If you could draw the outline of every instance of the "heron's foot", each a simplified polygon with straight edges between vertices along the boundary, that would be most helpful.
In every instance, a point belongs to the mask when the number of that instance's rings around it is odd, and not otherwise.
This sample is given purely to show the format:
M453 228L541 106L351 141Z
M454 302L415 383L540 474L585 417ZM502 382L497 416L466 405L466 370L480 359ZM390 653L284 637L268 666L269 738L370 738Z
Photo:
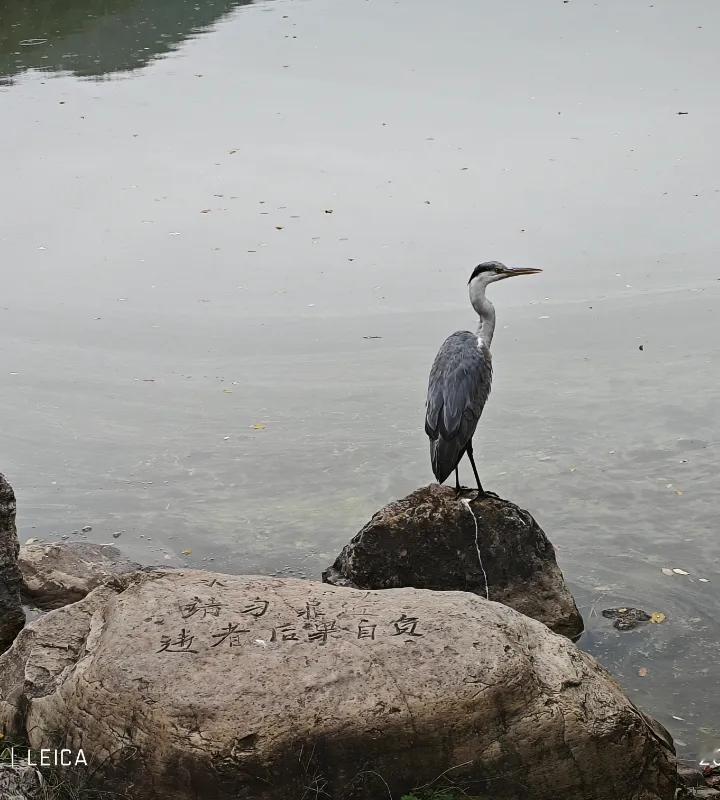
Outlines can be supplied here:
M458 491L456 488L456 497L459 498L465 496L472 502L492 496L497 497L494 493L486 491L482 486L478 487L467 487L463 486Z

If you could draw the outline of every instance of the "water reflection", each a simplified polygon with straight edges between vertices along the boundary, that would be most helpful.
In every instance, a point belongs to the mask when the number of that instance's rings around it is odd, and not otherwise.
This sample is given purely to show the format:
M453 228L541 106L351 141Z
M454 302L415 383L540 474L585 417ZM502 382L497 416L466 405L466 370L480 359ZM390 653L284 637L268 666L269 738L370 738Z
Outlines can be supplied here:
M0 82L11 85L14 76L30 69L73 73L86 78L99 78L110 73L135 70L177 48L183 41L205 30L236 7L251 4L254 0L205 0L199 3L194 0L76 0L68 3L46 0L28 3L24 0L5 0L0 11Z

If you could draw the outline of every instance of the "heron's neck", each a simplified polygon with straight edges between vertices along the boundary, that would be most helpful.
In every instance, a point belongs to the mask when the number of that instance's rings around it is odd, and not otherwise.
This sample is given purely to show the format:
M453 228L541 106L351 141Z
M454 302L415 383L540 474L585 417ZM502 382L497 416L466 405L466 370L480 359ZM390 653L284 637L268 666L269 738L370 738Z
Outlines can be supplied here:
M485 287L478 287L478 289L471 293L471 303L478 316L477 337L489 348L491 344L495 328L496 318L495 309L493 305L485 295Z

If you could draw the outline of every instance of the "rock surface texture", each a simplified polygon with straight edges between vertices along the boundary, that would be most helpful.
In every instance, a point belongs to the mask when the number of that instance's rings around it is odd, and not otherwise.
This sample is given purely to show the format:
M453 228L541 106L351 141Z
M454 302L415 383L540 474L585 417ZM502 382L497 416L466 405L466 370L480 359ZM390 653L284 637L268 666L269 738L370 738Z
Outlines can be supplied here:
M458 499L454 489L433 483L379 510L343 550L334 563L323 575L323 580L334 585L368 589L411 587L472 592L509 606L545 624L556 632L574 639L583 631L583 621L556 561L554 548L531 515L514 504L491 493L477 500L469 492L466 500Z
M63 543L36 543L23 545L20 549L18 564L22 574L23 592L40 609L54 609L80 600L96 587L115 576L140 569L139 565L125 558L115 546L78 542Z
M459 786L471 796L511 800L671 800L675 782L674 758L663 731L634 707L607 672L565 638L507 607L467 593L401 589L373 592L292 579L231 576L191 570L158 570L117 577L76 604L52 611L28 625L0 660L0 728L32 745L82 748L103 785L142 800L297 800L318 797L334 800L374 800L399 796L423 784Z
M15 523L16 507L14 492L4 476L0 473L0 652L9 646L25 622L25 618L22 608L19 593L22 578L18 566L18 543Z
M0 799L5 800L46 800L47 796L43 785L41 776L36 768L25 765L18 765L12 766L7 763L0 763Z

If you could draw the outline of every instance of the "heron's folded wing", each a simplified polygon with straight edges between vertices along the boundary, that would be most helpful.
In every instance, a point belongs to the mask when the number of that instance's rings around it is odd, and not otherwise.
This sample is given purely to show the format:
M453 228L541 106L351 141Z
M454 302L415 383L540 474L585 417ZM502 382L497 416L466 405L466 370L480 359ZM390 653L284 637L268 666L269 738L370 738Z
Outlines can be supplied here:
M461 435L463 439L472 435L490 391L492 372L490 353L486 347L478 345L477 337L468 332L459 332L449 336L440 349L430 372L425 428L429 436L434 439L439 435L444 439L448 440Z

